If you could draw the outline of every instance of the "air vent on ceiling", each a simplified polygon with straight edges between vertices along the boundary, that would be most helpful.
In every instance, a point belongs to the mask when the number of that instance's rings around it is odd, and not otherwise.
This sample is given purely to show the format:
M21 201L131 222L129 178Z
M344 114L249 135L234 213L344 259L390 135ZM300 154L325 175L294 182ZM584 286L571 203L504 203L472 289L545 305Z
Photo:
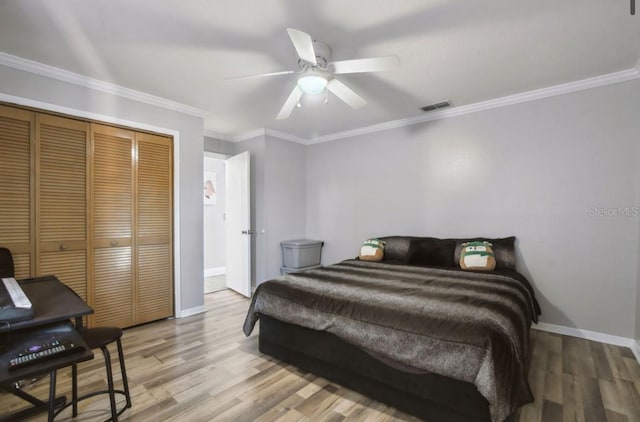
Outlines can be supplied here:
M448 101L444 101L442 102L433 104L422 107L421 110L425 112L432 111L438 109L449 107L452 104Z

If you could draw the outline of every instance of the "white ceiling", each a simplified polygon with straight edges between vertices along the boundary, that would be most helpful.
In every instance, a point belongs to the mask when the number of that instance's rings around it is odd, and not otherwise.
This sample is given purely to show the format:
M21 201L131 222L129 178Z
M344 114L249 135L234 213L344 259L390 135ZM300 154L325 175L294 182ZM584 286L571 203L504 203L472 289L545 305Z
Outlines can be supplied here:
M640 57L640 15L631 16L629 0L237 0L0 0L0 51L194 107L205 111L205 130L231 138L262 128L310 139L422 114L419 107L448 99L458 107L505 96L635 68ZM295 83L295 75L228 81L228 77L297 69L297 57L286 31L288 27L299 29L331 46L334 60L397 54L401 63L398 70L377 73L340 75L340 79L369 102L365 108L354 111L331 94L326 105L316 97L306 97L288 120L274 119Z

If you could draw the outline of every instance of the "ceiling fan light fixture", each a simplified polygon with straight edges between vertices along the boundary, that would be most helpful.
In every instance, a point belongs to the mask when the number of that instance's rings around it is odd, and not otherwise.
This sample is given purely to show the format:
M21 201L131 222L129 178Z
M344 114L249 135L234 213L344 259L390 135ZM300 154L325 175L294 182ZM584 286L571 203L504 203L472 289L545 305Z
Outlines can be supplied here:
M328 83L327 79L321 76L315 75L303 75L298 79L297 84L304 93L311 95L316 95L324 92L326 88Z

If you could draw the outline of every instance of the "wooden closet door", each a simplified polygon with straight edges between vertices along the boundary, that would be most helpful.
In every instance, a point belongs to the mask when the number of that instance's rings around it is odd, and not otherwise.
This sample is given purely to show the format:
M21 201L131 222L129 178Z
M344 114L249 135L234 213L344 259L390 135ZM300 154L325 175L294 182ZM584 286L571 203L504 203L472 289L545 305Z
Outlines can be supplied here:
M87 299L88 252L87 219L87 153L89 134L89 123L81 121L38 113L36 121L36 195L37 200L36 225L38 241L36 251L36 275L54 274L84 299Z
M172 253L172 139L150 134L136 133L137 147L137 207L136 220L137 236L135 244L137 249L136 260L137 281L136 286L136 324L173 316L173 276Z
M35 260L33 259L35 251L34 212L34 185L31 177L33 169L34 129L35 113L0 105L0 237L0 246L8 248L12 253L14 262L16 279L27 278L35 273Z
M93 261L93 280L91 284L89 304L94 308L95 314L91 325L128 327L134 324L133 304L135 303L133 284L135 276L133 267L134 257L133 232L134 203L133 180L133 150L134 132L126 130L92 123L92 205Z

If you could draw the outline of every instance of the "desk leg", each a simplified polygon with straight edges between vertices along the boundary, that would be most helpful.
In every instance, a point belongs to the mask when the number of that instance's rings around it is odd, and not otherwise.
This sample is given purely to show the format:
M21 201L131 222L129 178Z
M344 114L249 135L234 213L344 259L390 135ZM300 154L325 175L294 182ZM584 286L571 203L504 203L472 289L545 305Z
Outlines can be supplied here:
M76 329L79 330L83 328L83 317L81 316L75 318L75 324L74 324Z
M78 413L77 386L77 365L73 363L72 368L72 413L73 417L76 417ZM80 331L83 327L83 319L82 315L75 318L75 326L76 330Z
M77 365L73 363L72 368L72 413L73 417L76 417L78 413L77 386ZM80 331L83 327L83 319L82 315L75 318L75 326L76 330Z
M52 370L50 373L50 387L48 403L42 401L33 396L14 387L9 388L8 391L25 400L31 403L34 407L25 409L11 416L18 420L37 413L41 411L46 407L48 408L48 422L54 422L55 412L58 406L64 406L66 400L64 396L56 400L56 378L57 370Z
M57 370L52 370L50 373L50 387L48 409L48 422L53 422L54 421L56 405L55 407L55 403L56 379Z
M11 393L30 403L35 406L41 406L46 403L41 400L21 390L14 387L7 389L6 391Z
M0 386L0 391L5 391L14 395L32 404L32 406L17 412L11 415L0 415L0 421L4 422L9 421L22 420L38 414L51 407L51 402L47 403L17 388L13 385L8 386ZM62 396L55 399L55 395L50 395L50 397L54 397L54 402L53 407L56 409L66 404L66 397Z
M72 402L73 414L72 412L73 417L76 417L78 412L78 408L77 379L77 365L73 363L72 368Z

